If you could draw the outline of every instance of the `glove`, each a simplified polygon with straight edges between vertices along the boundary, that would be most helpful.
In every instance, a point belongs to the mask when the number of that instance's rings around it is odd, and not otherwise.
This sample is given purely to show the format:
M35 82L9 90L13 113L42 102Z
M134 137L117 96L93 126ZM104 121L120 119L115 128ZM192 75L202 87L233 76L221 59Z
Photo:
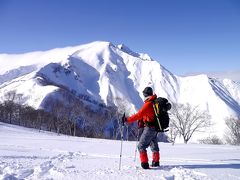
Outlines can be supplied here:
M126 121L127 123L127 118L125 116L125 112L122 117L122 125L123 127Z
M138 128L144 128L144 124L143 120L138 120Z

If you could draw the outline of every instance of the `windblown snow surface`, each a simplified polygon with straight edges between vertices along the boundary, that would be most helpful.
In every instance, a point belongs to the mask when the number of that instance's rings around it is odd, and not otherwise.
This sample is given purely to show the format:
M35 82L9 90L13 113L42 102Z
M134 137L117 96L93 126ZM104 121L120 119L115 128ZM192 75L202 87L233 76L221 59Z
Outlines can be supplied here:
M120 149L121 141L85 138L65 136L47 132L39 131L2 123L0 123L0 179L6 180L35 179L65 179L77 180L84 179L100 179L104 180L111 179L118 180L145 179L165 179L169 180L194 179L217 179L221 180L229 179L233 180L240 179L240 147L235 146L223 145L177 144L173 146L168 143L159 143L161 154L161 167L148 170L144 170L139 167L139 158L137 152L136 161L134 161L135 154L136 142L123 141L123 145L121 169L119 171ZM148 148L149 159L151 159L151 154Z

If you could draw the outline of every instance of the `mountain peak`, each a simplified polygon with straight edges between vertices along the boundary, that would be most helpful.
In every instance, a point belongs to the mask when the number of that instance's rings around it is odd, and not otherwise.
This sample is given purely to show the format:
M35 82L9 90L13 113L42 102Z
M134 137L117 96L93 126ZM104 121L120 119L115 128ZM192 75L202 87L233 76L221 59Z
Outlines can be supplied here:
M139 57L139 54L133 51L128 47L124 44L119 44L121 45L117 45L118 48L124 52L131 55L135 57Z
M133 51L128 47L124 44L119 44L121 45L117 45L118 48L124 52L135 57L137 57L143 60L152 61L153 61L151 57L147 54L143 53L137 53Z
M43 52L34 52L20 55L0 55L0 97L4 97L4 93L15 89L17 93L22 94L26 97L25 103L37 108L44 103L47 98L51 96L58 97L57 91L63 89L73 93L76 97L80 97L89 104L100 104L121 106L122 105L131 113L133 113L142 106L142 89L151 84L156 94L167 98L173 103L188 103L194 105L200 105L200 107L209 111L216 125L217 133L221 134L224 130L224 116L235 116L240 113L240 107L238 102L240 102L240 85L229 80L225 80L221 81L217 79L211 78L204 74L193 76L179 77L173 74L157 62L152 60L149 55L135 52L123 44L116 46L110 42L102 41L95 41L90 43L71 47L59 48L54 49Z

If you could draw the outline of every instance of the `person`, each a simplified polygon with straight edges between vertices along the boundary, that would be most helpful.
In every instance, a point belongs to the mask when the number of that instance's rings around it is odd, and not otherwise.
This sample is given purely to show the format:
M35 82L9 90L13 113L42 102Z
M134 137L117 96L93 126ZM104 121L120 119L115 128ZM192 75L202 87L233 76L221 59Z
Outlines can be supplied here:
M140 137L138 145L138 150L140 155L141 167L144 169L149 169L148 157L147 152L147 148L150 146L152 153L152 167L156 167L160 165L159 163L160 157L159 148L157 138L157 132L154 125L155 117L155 115L152 102L157 98L157 94L153 94L153 91L151 87L146 87L143 91L143 95L145 99L144 104L139 111L135 114L125 119L126 122L131 123L138 120L138 125L141 127L139 128L143 127L143 131Z

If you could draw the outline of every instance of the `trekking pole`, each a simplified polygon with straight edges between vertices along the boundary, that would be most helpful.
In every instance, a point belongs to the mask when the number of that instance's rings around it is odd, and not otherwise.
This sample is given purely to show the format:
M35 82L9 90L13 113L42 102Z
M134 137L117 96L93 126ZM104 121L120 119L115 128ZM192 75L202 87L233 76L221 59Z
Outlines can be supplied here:
M122 119L121 118L121 123L119 123L120 125L121 141L120 156L119 166L119 170L121 170L121 166L122 152L123 138L124 123L125 119L125 114L124 112Z
M136 160L137 148L139 137L139 130L138 128L137 138L136 145L134 158L134 162L136 162Z

